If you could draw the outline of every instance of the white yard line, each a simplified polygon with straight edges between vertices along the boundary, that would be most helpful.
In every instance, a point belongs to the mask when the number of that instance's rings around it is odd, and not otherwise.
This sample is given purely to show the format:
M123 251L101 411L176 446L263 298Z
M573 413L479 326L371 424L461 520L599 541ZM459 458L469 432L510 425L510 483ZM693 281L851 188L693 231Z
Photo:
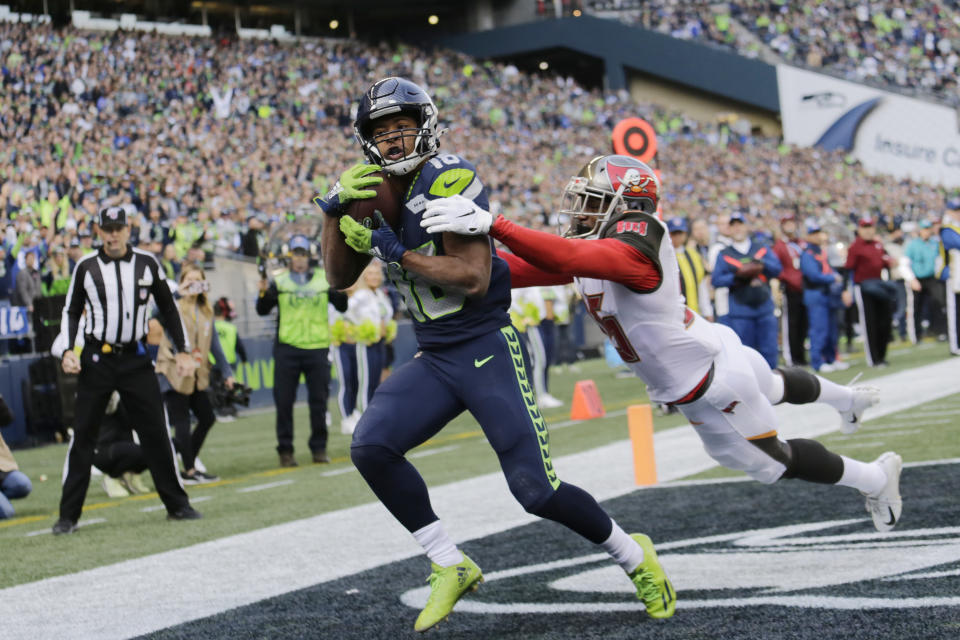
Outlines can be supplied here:
M152 505L141 509L142 512L152 512L164 510L166 509L165 505L162 504L158 505ZM207 496L191 497L190 500L191 504L194 504L202 502L207 501L214 497L210 495L205 495Z
M80 521L77 526L82 527L102 523L108 520L105 518L93 518ZM25 534L25 537L32 537L52 533L52 528L48 528L32 531Z
M158 630L421 554L411 536L376 502L157 554L0 590L0 612L5 640L33 639L38 637L125 638ZM432 488L431 499L452 537L458 542L491 535L535 520L514 501L500 472ZM554 460L561 477L590 491L600 501L634 492L631 446L627 439ZM960 360L953 359L869 381L881 389L881 404L866 413L866 421L960 392ZM655 433L656 463L661 483L685 477L715 467L692 429L681 427ZM777 408L783 437L815 437L838 429L837 412L821 404L802 407L782 405ZM190 575L191 589L182 589L183 575ZM118 599L116 593L136 593L138 597ZM50 602L57 602L57 615L50 615Z
M455 450L461 446L456 444L454 445L448 445L440 447L431 448L420 450L407 454L407 459L413 459L426 457Z
M237 493L249 493L289 485L295 482L293 479L276 481L237 489Z

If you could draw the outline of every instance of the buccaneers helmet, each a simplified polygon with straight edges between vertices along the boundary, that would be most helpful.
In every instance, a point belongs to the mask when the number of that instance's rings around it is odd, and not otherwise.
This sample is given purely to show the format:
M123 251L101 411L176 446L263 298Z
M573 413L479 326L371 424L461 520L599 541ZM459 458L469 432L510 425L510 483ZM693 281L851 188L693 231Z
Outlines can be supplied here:
M652 168L631 156L617 155L593 157L581 170L577 176L572 177L565 188L560 213L569 218L569 226L561 231L563 236L573 238L599 237L603 232L607 223L614 215L628 211L641 211L651 214L656 213L660 196L660 183Z
M435 154L439 146L438 117L437 108L427 93L415 83L399 77L388 77L372 85L364 94L360 101L354 126L355 136L369 161L381 167L387 174L404 175L415 169L422 160ZM402 140L413 136L415 142L413 152L397 160L390 161L384 158L377 146L377 142L395 138ZM386 132L376 136L372 135L376 119L400 114L409 116L417 123L417 127L396 132Z

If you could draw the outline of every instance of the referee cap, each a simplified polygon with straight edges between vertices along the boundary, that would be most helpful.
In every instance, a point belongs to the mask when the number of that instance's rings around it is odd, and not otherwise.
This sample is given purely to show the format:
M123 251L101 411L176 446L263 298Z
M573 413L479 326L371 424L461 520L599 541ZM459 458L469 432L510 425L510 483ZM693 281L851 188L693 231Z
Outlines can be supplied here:
M126 209L121 206L104 207L100 210L97 222L100 228L113 227L122 227L128 225Z

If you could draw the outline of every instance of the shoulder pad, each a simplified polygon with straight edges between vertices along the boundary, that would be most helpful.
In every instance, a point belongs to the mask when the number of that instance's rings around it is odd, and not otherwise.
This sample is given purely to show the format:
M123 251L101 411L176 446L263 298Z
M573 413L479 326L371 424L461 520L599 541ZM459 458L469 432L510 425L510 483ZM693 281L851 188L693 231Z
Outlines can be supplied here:
M665 229L663 225L655 216L639 211L629 211L612 217L600 237L607 238L615 238L639 250L659 265L659 252Z
M438 154L424 163L420 178L423 184L424 191L428 198L434 198L447 197L460 194L471 199L476 199L484 189L483 185L477 176L476 168L468 161L459 156L452 154Z
M655 216L639 211L628 211L612 217L600 238L613 238L625 243L644 254L656 267L661 276L660 281L655 288L648 291L640 291L640 293L648 293L656 290L662 282L663 268L660 261L659 251L665 234L665 226Z

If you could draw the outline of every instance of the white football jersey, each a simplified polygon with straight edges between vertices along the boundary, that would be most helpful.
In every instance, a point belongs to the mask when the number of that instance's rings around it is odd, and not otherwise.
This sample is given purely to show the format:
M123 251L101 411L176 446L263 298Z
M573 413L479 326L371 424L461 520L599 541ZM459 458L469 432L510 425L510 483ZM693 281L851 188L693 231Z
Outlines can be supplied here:
M607 280L578 277L575 281L590 314L613 343L624 362L646 383L649 396L654 402L669 402L679 400L692 391L707 373L720 349L720 341L712 324L685 306L681 293L679 269L668 232L663 228L658 254L663 273L661 285L653 292L639 293L623 285Z

